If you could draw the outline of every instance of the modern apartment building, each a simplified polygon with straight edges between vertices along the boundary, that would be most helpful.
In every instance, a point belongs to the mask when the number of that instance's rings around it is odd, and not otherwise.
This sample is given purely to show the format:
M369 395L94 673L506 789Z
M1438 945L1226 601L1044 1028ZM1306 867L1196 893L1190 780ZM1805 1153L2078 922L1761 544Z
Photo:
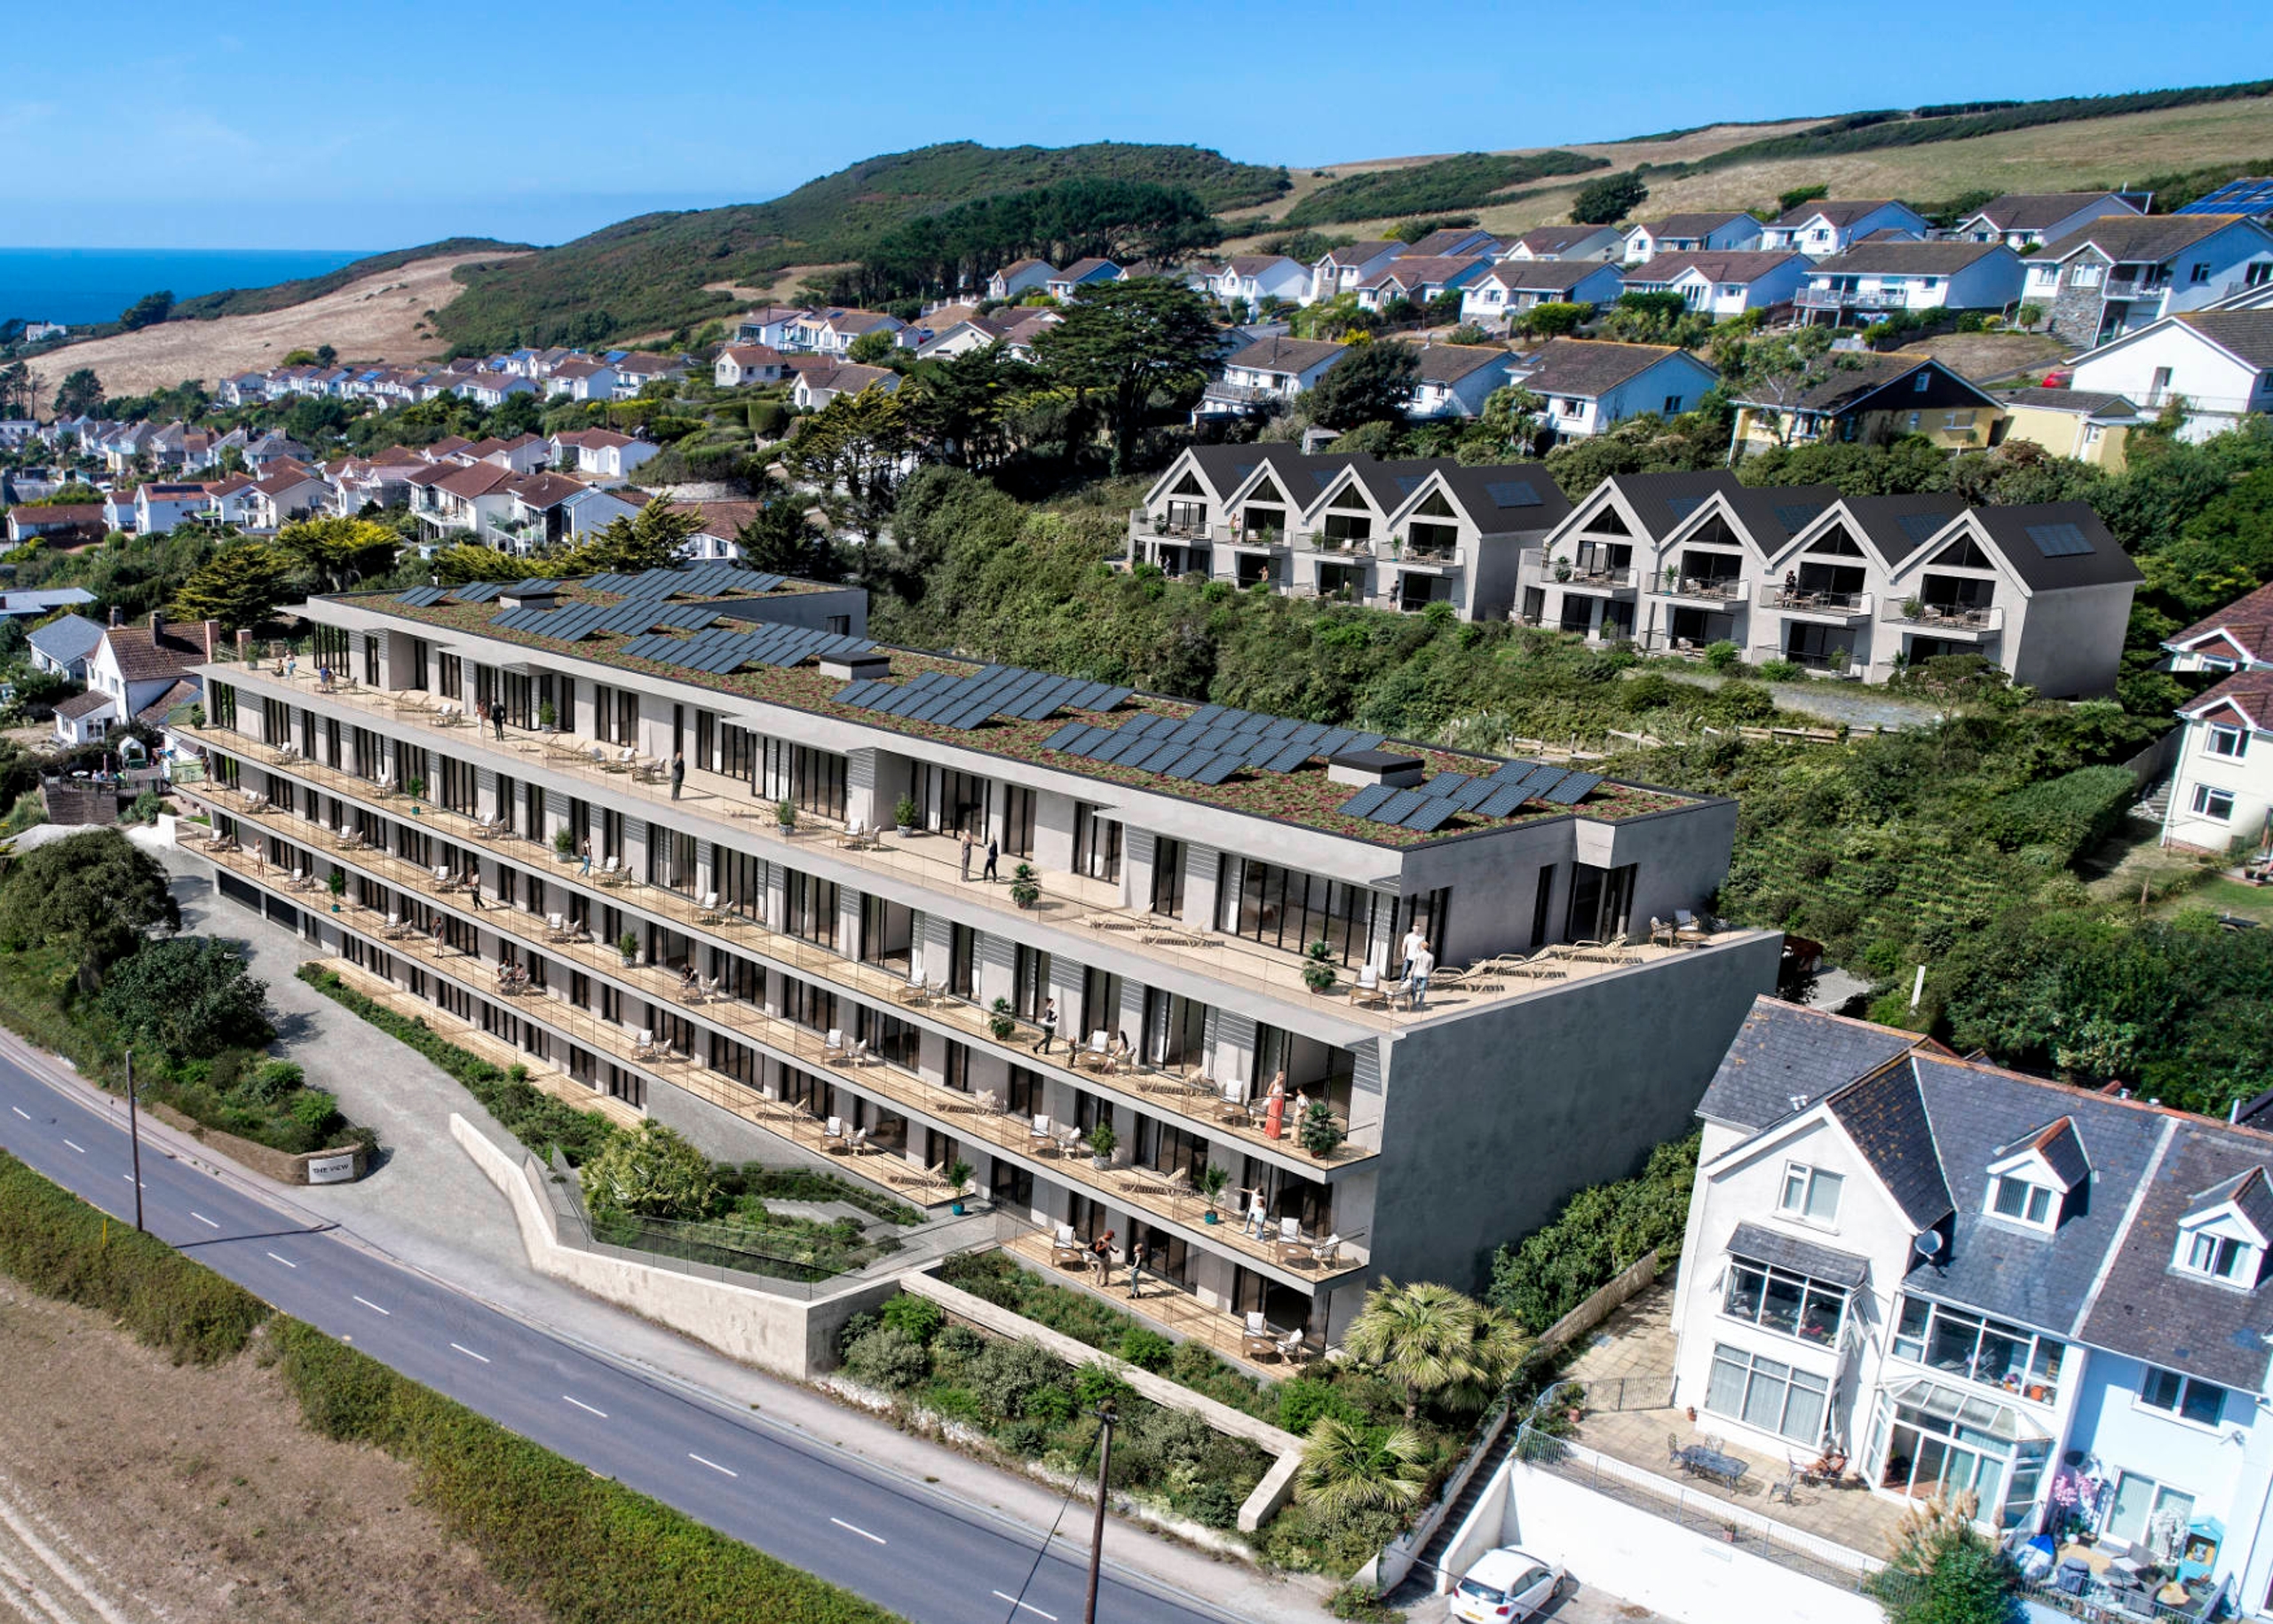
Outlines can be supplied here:
M1573 1187L1629 1171L1645 1148L1680 1129L1754 996L1774 982L1779 939L1760 931L1651 929L1705 905L1730 860L1733 804L870 644L846 593L714 565L645 575L321 598L303 606L315 646L290 674L241 660L207 665L206 781L182 790L209 812L220 888L296 926L351 979L459 1041L529 1065L539 1087L625 1118L652 1113L720 1153L782 1161L809 1155L926 1204L947 1199L940 1171L963 1160L1000 1208L1037 1226L1016 1244L1047 1269L1057 1233L1144 1240L1170 1287L1130 1306L1239 1356L1247 1313L1319 1343L1337 1335L1377 1274L1478 1283L1491 1247L1541 1222ZM1327 1106L1347 1137L1316 1155L1265 1106L1279 1078L1288 1096ZM1250 1233L1235 1197L1208 1223L1197 1176L1214 1164L1263 1202L1268 1228ZM1387 994L1416 929L1442 966L1419 1010ZM1464 977L1460 969L1501 954L1527 959ZM1119 1145L1097 1157L1089 1137L1107 1124Z
M1541 544L1521 554L1518 622L1677 653L1730 641L1754 661L1779 659L1873 682L1939 654L1978 654L2048 695L2095 694L2112 690L2139 570L2085 503L1970 508L1946 492L1841 499L1831 487L1746 487L1726 471L1614 476L1589 493Z
M1173 575L1200 574L1246 588L1267 583L1279 592L1415 611L1446 601L1462 619L1502 619L1514 601L1517 556L1567 515L1570 504L1541 465L1463 466L1452 457L1383 462L1364 453L1305 455L1287 445L1247 444L1189 448L1164 471L1130 517L1128 563L1152 565Z

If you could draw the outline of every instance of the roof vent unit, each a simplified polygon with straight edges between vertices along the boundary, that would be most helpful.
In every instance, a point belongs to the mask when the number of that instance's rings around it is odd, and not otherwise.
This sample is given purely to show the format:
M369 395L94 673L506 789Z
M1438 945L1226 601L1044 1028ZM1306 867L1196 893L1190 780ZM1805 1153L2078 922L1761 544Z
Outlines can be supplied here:
M556 590L545 588L537 590L509 590L500 594L497 599L502 613L520 609L551 610L557 606Z
M1334 783L1360 788L1374 785L1395 788L1409 788L1421 782L1427 773L1424 761L1419 757L1374 749L1335 754L1328 758L1328 779Z
M883 680L891 675L890 657L882 651L872 650L865 652L836 654L820 658L817 661L818 669L824 677L842 681Z

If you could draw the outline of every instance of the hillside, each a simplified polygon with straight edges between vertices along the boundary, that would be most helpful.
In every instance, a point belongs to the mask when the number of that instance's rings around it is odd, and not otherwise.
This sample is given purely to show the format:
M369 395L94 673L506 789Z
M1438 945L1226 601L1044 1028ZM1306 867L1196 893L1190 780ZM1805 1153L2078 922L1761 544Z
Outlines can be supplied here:
M1215 211L1266 203L1287 189L1287 176L1276 167L1237 162L1196 147L1100 143L1057 149L1031 147L995 149L960 141L873 158L814 181L770 202L639 217L518 260L465 271L466 291L439 314L444 341L460 349L489 349L518 343L593 342L611 337L668 329L732 313L739 302L710 285L767 278L789 264L851 260L892 226L963 201L1081 178L1129 179L1187 188Z
M417 261L447 257L457 263L486 254L512 254L530 251L532 245L503 242L491 238L455 237L416 247L365 257L321 276L292 280L259 288L220 290L180 300L173 305L169 320L208 320L226 316L262 314L318 298L372 277L403 268Z

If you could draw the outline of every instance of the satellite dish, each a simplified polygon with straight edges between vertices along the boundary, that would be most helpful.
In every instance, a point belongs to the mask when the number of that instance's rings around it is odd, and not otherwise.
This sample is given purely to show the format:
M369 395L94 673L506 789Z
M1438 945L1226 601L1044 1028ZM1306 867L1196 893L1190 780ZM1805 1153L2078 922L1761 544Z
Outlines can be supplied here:
M1943 1240L1937 1231L1928 1230L1919 1232L1913 1239L1913 1248L1920 1256L1930 1259L1937 1256L1943 1248Z

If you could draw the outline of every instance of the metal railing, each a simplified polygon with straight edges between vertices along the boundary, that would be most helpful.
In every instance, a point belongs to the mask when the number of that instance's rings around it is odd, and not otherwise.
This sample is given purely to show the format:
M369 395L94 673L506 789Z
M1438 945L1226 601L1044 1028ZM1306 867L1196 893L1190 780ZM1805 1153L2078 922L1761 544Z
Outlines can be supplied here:
M1968 606L1905 602L1888 601L1880 613L1881 622L1905 623L1928 630L1981 632L2002 630L2006 612L2003 605Z
M1771 586L1762 589L1758 600L1761 607L1792 613L1865 617L1871 613L1874 595L1868 593Z
M1818 309L1905 309L1911 303L1909 289L1798 289L1793 301L1797 307Z
M1679 598L1719 602L1733 601L1746 596L1746 583L1741 576L1715 577L1698 577L1682 576L1656 589L1664 596Z

